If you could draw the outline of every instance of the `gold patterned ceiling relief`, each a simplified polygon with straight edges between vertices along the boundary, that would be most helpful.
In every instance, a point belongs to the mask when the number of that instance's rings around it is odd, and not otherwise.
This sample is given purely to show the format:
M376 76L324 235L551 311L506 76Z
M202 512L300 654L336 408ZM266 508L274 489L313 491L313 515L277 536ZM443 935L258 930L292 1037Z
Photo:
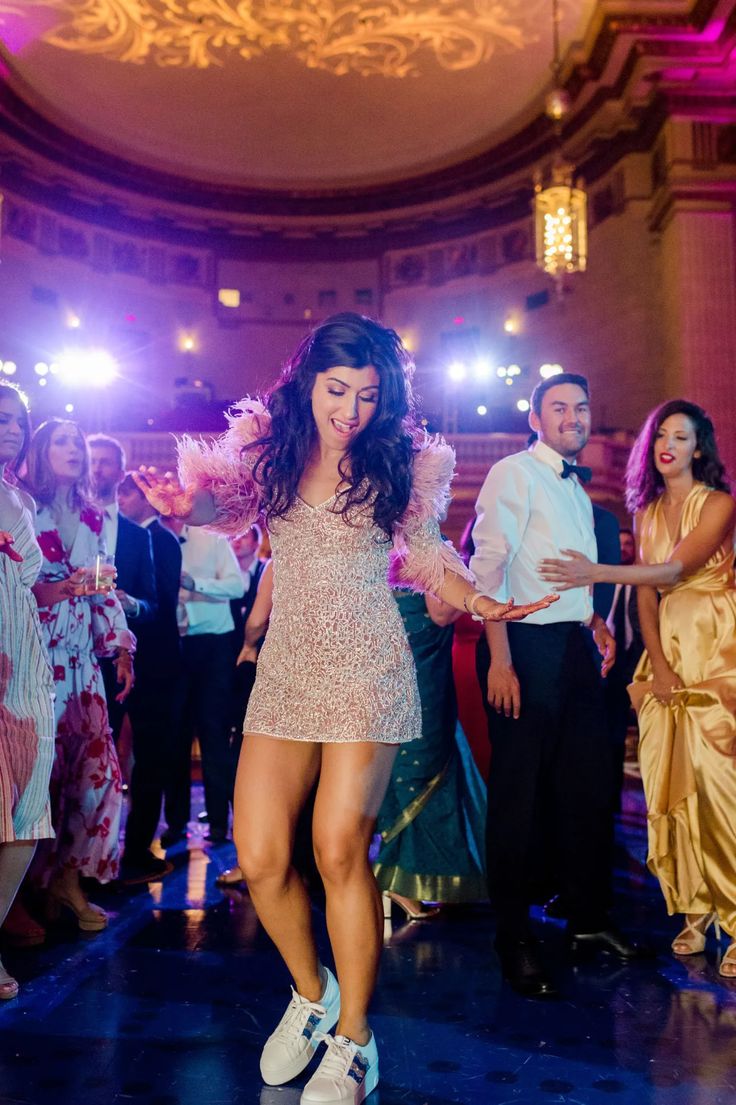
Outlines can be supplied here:
M487 61L498 51L517 52L537 40L539 19L547 0L378 0L366 3L355 0L137 0L31 0L23 9L43 7L58 13L59 22L43 36L45 42L63 49L138 64L153 62L162 67L194 67L203 69L224 64L231 54L247 60L277 48L294 54L305 66L341 75L351 73L397 77L416 75L432 60L446 70L466 70Z

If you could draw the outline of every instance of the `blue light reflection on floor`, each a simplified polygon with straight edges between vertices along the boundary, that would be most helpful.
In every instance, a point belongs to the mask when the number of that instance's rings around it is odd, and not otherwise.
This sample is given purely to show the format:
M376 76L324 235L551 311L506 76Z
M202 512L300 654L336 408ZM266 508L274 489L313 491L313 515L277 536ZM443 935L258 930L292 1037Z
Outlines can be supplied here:
M575 965L565 956L562 926L536 915L545 948L562 963L557 976L564 995L560 1002L543 1004L521 999L502 986L491 945L492 919L487 906L450 910L422 925L397 925L388 937L371 1020L381 1048L381 1084L368 1105L540 1105L547 1102L574 1105L732 1105L736 1100L736 987L718 979L714 945L704 955L676 962L667 952L677 923L664 915L657 890L644 867L645 838L641 794L631 779L621 821L616 879L617 915L627 928L654 941L661 955L653 964L627 966L603 958ZM257 1072L260 1048L288 999L288 977L258 924L246 893L216 889L214 876L235 860L232 846L205 846L195 821L188 842L174 849L175 873L152 887L97 898L114 914L107 932L89 937L62 929L41 949L5 953L5 961L24 984L21 997L0 1007L0 1104L7 1105L296 1105L309 1072L286 1088L263 1087ZM325 942L323 917L316 913L320 941Z

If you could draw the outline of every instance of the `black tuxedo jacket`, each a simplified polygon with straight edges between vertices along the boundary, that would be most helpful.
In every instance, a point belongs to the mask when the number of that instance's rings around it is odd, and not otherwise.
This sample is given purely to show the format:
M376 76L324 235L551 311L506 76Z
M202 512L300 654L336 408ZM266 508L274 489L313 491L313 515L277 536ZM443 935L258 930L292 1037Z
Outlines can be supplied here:
M235 628L235 638L238 650L242 647L243 642L245 625L252 609L257 593L259 582L267 561L259 558L248 590L242 598L233 600L230 604Z
M621 557L620 549L619 522L614 514L594 503L593 508L594 527L598 556L598 562L613 565L619 565ZM594 611L606 620L610 612L616 585L609 583L594 584L593 593L593 601Z
M117 570L116 587L137 600L139 604L138 614L126 617L134 633L138 634L139 627L148 622L155 616L157 605L156 585L151 537L146 530L119 513L117 538L115 552L115 565Z
M135 669L142 688L148 677L169 679L179 673L181 654L181 640L178 630L176 614L180 582L182 559L181 547L175 535L155 519L144 531L149 536L153 552L157 604L154 617L135 628L138 640L138 647L135 659Z

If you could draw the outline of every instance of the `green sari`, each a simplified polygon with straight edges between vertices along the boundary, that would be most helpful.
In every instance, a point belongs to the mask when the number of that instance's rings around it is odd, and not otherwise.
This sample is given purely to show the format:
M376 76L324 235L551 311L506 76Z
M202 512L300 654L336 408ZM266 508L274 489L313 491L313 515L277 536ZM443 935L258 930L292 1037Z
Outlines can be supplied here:
M380 835L380 848L373 868L379 887L415 900L454 903L478 901L487 898L484 848L486 801L486 789L457 718L457 707L452 669L453 626L439 627L429 617L423 595L402 591L395 595L415 660L422 711L422 739L402 746L397 755L388 789L378 817L377 831Z

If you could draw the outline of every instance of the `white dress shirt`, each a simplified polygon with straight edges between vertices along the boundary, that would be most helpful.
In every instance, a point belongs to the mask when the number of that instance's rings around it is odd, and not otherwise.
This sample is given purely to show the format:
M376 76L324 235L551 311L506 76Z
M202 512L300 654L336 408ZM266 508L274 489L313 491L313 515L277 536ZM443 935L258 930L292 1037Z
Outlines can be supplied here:
M612 635L615 639L616 634L615 629L615 615L617 607L617 602L624 601L624 648L628 650L632 645L634 635L629 613L632 588L632 584L616 584L612 603L609 615L606 621L607 626Z
M244 588L244 597L249 593L254 577L259 565L261 562L256 555L247 569L240 569Z
M597 563L597 553L591 501L575 475L562 480L563 458L543 442L537 441L529 450L506 457L492 467L482 487L476 505L477 518L473 531L475 552L469 565L483 592L500 601L513 597L518 604L534 601L551 592L551 586L538 575L538 563L545 558L559 558L563 548L575 549ZM548 624L572 621L588 624L594 614L590 589L586 587L561 592L559 601L529 616L525 621L532 624Z
M102 534L105 547L108 554L115 555L116 551L117 540L119 524L119 509L117 501L100 507L103 515L103 525Z
M187 636L209 633L222 634L235 629L229 603L231 599L242 598L244 591L243 582L238 562L226 537L199 528L184 526L180 539L182 550L182 572L190 575L194 581L194 590L181 588L179 596L180 605L184 606L186 615L185 632Z

